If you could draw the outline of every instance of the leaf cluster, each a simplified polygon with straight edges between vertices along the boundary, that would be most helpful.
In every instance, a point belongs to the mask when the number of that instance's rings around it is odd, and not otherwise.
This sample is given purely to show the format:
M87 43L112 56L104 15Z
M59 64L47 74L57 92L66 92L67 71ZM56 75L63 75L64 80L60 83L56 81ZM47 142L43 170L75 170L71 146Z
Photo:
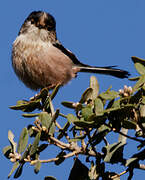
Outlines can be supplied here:
M9 107L12 109L24 111L26 113L21 116L34 119L34 123L24 127L19 138L18 145L14 140L14 135L10 130L8 133L8 139L11 144L3 149L3 154L14 164L8 176L9 178L15 170L14 178L18 178L22 173L23 167L27 162L34 166L34 172L37 174L40 170L42 162L43 163L55 162L53 163L58 166L67 158L75 156L74 164L70 173L69 180L76 179L97 179L101 178L105 180L108 179L119 179L122 174L129 172L128 180L132 178L134 169L137 168L145 170L144 166L139 164L140 160L145 160L145 148L144 150L145 142L144 138L145 136L145 60L136 57L132 57L135 67L139 74L139 76L134 78L129 79L136 82L132 88L126 86L118 92L114 91L111 87L104 92L99 93L99 85L97 80L93 75L90 79L90 85L84 92L77 102L64 101L61 105L74 110L74 114L70 113L66 115L62 114L59 109L54 110L52 101L59 90L59 86L56 87L50 95L47 88L42 89L37 96L28 101L18 101L17 105ZM60 153L50 159L41 160L40 154L50 145L56 146L60 149ZM130 159L125 159L126 155L123 147L127 146L126 141L127 138L137 143L137 154L130 154ZM123 173L109 172L106 168L106 163L123 165L127 170ZM111 144L109 142L108 133L112 138L115 133L119 135L118 141ZM89 168L81 162L78 158L79 155L84 155ZM135 136L131 136L127 134L131 130L133 130ZM55 179L54 177L46 176L44 180ZM63 120L64 123L62 128L59 122ZM33 143L29 143L29 139L33 139ZM33 113L36 109L38 113ZM101 151L99 147L102 147Z

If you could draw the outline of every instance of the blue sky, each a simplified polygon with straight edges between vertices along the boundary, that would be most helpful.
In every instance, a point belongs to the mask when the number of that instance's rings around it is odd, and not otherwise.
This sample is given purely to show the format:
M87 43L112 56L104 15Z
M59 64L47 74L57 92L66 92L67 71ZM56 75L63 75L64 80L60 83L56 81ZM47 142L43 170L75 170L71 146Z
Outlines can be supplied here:
M19 135L23 127L34 121L31 119L25 119L21 117L21 112L10 110L8 107L15 104L18 99L27 99L36 93L25 87L18 79L14 73L11 64L11 52L12 44L17 35L18 32L21 25L30 12L34 10L43 10L49 12L56 18L57 24L57 34L58 38L63 44L67 48L77 55L80 60L87 64L100 66L117 65L121 68L129 71L133 76L137 75L130 57L134 55L145 59L145 1L143 0L94 0L88 1L90 0L75 0L71 1L65 0L60 1L56 0L51 1L47 0L40 1L32 0L24 0L26 1L14 0L12 1L6 0L1 2L0 9L0 15L1 19L0 24L0 45L1 53L0 62L1 102L1 128L0 135L1 139L0 152L2 148L8 144L7 135L8 130L10 129L14 132L16 137L15 140L18 140ZM60 102L67 100L74 101L78 101L82 93L89 85L90 74L80 73L77 78L73 80L65 87L61 88L55 99L54 104L56 108L60 107L62 112L67 114L69 111L61 106ZM52 164L45 164L43 165L39 174L35 175L32 168L28 164L24 169L21 179L33 179L38 180L42 179L43 175L54 175L59 180L67 180L69 171L73 163L72 159L65 161L60 167L57 167ZM133 85L133 83L127 80L122 80L108 76L100 75L96 75L99 82L101 91L106 90L111 85L116 91L125 85ZM0 179L6 179L12 165L8 160L1 155L0 167L2 167L0 175ZM135 170L135 175L133 179L143 179L144 175L143 171ZM127 152L129 153L133 146L133 142ZM53 154L49 154L49 158L53 156ZM125 176L120 179L126 179L126 176ZM120 173L120 169L115 169Z

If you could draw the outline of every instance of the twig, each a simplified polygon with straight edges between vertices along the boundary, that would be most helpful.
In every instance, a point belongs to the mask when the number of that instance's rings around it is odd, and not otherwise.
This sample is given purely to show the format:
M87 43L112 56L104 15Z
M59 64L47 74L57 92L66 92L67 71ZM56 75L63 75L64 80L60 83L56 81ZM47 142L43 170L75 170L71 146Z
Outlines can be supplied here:
M113 131L118 133L128 138L136 141L141 143L145 143L143 140L135 138L136 137L132 137L119 131L113 130Z
M58 157L54 158L45 160L38 160L42 163L55 162L56 161L60 158ZM72 152L68 154L63 156L64 159L65 157L65 159L73 156L78 153L75 151Z
M106 126L112 129L112 131L115 131L113 132L118 133L128 138L136 141L141 143L145 143L144 140L138 139L134 137L132 137L128 135L116 130L116 129L111 127L107 124L105 123Z
M59 116L61 116L65 118L67 118L67 116L61 113L59 113Z
M129 169L128 169L124 171L119 174L112 176L111 179L114 179L123 175L129 171Z
M54 137L50 136L49 139L53 141L55 143L53 144L60 145L65 148L70 148L70 144L66 143L63 142L59 140Z

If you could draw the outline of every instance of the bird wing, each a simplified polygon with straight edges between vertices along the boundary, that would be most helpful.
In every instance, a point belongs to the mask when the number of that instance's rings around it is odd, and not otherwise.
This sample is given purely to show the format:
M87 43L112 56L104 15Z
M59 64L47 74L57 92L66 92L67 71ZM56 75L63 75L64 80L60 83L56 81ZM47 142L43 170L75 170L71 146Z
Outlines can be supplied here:
M37 82L41 88L49 86L52 87L56 86L58 84L64 85L65 84L74 77L75 77L75 74L72 67L74 65L73 64L70 58L63 53L55 47L54 46L50 46L46 48L42 48L38 51L35 50L33 54L33 51L27 58L25 68L26 66L26 71L28 72L29 76L30 77L31 77L33 82Z

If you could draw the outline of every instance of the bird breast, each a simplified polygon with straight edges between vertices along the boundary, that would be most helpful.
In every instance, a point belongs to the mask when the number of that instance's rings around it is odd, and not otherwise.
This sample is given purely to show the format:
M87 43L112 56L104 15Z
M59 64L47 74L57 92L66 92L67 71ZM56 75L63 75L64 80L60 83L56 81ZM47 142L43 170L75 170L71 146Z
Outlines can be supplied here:
M28 38L25 34L23 35L19 35L14 42L13 46L12 55L12 64L16 74L24 83L24 84L30 88L35 90L46 87L53 88L58 84L64 85L76 75L73 69L73 64L70 58L63 53L49 42L44 42L38 38L35 42L32 38Z

